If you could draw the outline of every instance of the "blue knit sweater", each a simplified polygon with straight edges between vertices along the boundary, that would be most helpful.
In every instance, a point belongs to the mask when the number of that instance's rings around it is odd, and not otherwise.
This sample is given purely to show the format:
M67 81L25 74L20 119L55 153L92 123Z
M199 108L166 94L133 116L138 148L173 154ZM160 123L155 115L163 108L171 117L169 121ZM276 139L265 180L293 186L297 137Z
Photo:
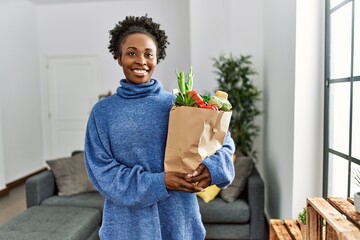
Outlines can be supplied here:
M93 185L105 198L102 225L100 231L100 239L105 240L131 239L178 240L200 240L205 238L205 232L201 219L196 194L192 193L167 191L164 180L164 168L163 164L167 133L169 113L173 103L173 97L170 93L163 90L160 82L152 78L149 83L139 85L129 84L125 80L121 81L116 94L98 102L94 107L88 121L85 143L85 162L89 177ZM223 147L214 155L202 161L209 169L213 183L220 187L224 187L230 184L234 176L234 171L231 156L234 152L234 143L228 134Z

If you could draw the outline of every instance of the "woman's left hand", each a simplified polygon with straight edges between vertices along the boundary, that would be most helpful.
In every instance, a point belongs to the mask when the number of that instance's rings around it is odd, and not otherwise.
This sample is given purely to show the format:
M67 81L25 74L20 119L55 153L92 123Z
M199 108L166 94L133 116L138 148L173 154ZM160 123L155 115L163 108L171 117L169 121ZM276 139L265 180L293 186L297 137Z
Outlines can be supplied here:
M207 168L204 164L200 164L192 174L188 174L185 179L187 181L191 183L197 183L197 185L198 187L205 188L209 186L211 182L211 176L209 171Z

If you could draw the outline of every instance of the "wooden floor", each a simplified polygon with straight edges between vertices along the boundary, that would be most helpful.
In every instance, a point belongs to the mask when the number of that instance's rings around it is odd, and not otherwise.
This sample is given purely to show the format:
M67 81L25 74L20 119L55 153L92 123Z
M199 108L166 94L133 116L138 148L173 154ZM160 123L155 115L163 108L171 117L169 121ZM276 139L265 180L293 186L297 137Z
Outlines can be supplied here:
M6 195L2 197L0 197L0 224L2 224L6 222L21 213L26 210L25 186L25 185L23 184L20 185L10 190L9 194Z

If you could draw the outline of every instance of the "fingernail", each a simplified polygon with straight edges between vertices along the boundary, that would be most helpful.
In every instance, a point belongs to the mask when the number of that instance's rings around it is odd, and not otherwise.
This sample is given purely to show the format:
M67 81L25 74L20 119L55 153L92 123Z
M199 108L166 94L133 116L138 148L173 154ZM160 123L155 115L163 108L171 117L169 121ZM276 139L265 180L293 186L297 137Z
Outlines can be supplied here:
M198 171L197 173L196 169L192 175L193 176L197 176L198 175Z
M187 177L192 177L194 175L190 174L187 174Z
M205 189L201 189L201 192L205 192Z

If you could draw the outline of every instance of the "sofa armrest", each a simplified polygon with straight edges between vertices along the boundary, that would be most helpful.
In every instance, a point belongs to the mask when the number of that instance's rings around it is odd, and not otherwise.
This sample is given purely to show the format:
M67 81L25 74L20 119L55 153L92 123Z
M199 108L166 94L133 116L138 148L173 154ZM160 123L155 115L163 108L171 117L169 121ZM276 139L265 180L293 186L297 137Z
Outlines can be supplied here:
M55 179L53 174L51 170L47 170L47 171L42 172L26 180L26 196L27 208L29 208L36 205L40 205L43 200L51 196L55 195L56 190Z
M264 208L264 183L255 165L251 174L248 179L247 186L247 191L248 201L250 208L251 213L250 222L250 235L251 239L264 239L264 229L265 225Z

